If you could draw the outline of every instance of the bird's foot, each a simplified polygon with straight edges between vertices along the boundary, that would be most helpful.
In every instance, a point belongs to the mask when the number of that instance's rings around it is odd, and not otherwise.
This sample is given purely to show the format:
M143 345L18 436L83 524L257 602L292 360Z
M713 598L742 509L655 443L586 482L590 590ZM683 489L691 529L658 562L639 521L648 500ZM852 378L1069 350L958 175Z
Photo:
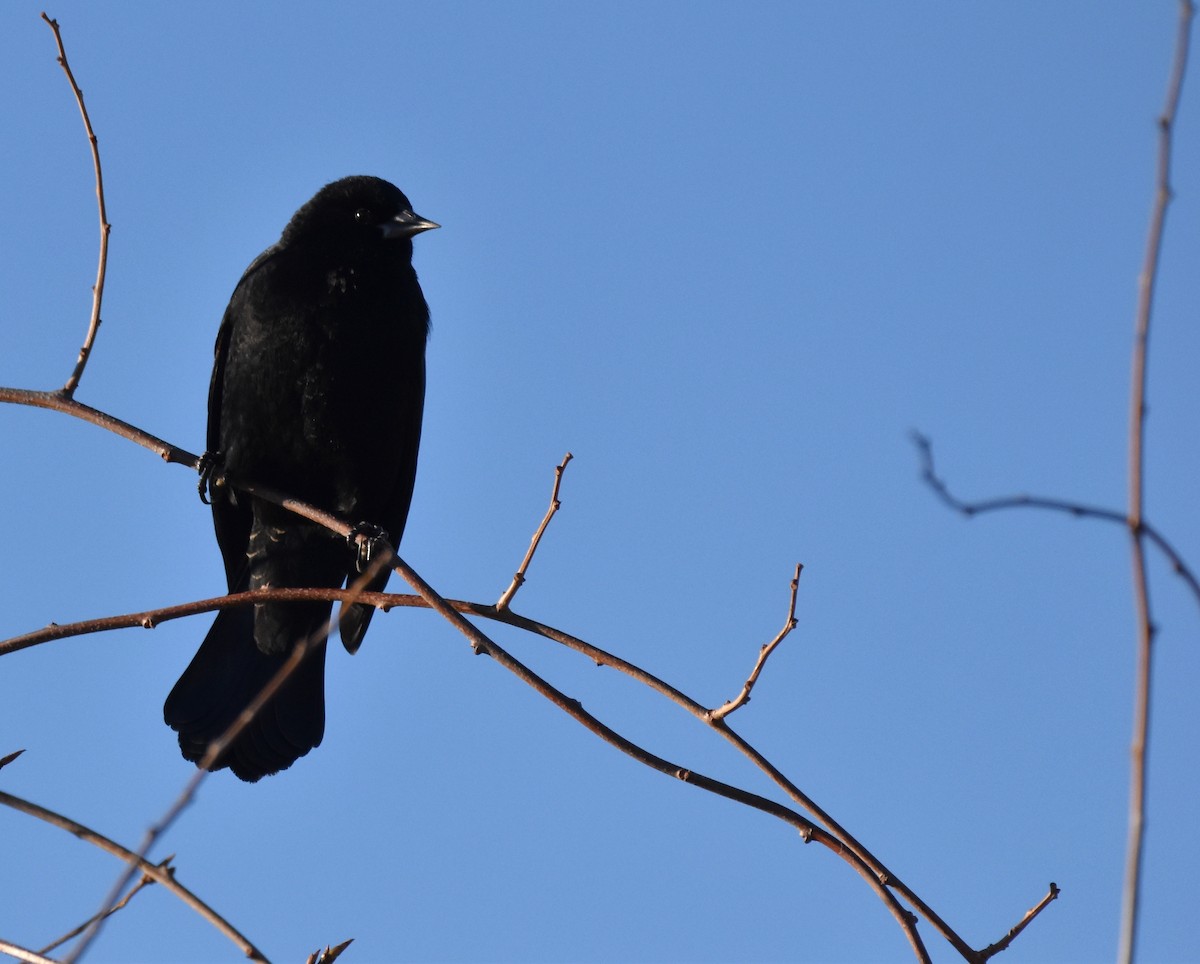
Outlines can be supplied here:
M357 545L357 554L356 567L358 572L364 572L371 561L374 552L375 545L380 539L387 540L389 536L386 530L376 525L366 522L359 522L352 527L346 538L348 544L353 548Z
M213 488L221 482L215 478L223 468L223 453L207 451L201 457L197 467L199 475L198 490L201 501L207 505L211 504L211 495Z

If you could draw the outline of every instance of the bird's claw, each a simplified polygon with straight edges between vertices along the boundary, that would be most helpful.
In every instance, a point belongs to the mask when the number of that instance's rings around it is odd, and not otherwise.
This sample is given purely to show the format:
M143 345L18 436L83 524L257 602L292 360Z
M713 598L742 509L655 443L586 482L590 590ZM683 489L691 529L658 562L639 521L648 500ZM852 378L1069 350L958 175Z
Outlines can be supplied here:
M365 571L372 559L376 543L381 539L385 540L389 538L388 533L382 527L366 522L361 522L354 525L350 530L346 538L347 542L352 548L357 547L356 570L361 573Z
M215 481L215 477L223 465L223 455L219 452L206 451L201 457L197 467L199 475L198 490L201 501L207 505L211 505L211 493L214 486L220 482Z

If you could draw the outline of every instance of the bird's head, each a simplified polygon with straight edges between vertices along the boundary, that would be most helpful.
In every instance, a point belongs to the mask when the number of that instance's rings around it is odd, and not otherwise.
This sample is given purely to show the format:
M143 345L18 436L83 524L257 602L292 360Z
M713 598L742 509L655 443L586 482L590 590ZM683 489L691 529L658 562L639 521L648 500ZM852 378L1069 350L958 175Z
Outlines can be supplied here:
M283 245L326 251L337 259L395 255L411 256L411 238L421 232L440 226L415 214L405 194L388 181L373 176L351 176L329 183L296 212L284 231L281 241Z

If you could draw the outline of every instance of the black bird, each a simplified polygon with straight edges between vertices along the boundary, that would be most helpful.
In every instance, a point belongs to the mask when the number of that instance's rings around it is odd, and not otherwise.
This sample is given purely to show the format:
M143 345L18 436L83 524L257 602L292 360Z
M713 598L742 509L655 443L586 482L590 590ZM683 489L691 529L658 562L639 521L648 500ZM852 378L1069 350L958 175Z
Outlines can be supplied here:
M355 175L328 184L296 212L277 243L253 261L236 286L218 333L209 397L206 463L223 466L230 485L201 485L209 494L230 593L264 587L338 587L357 572L360 551L322 528L272 504L236 491L237 479L264 484L350 520L383 529L395 545L404 531L414 484L422 420L429 311L411 263L413 235L440 226L416 215L404 193L383 179ZM324 630L332 608L330 603L276 604L223 610L164 704L164 721L178 733L183 757L195 763L261 690L301 639L314 637L320 643L215 765L249 782L284 769L321 742L324 729ZM341 613L340 637L351 654L359 647L374 609L358 604ZM385 569L368 588L381 591L390 575Z

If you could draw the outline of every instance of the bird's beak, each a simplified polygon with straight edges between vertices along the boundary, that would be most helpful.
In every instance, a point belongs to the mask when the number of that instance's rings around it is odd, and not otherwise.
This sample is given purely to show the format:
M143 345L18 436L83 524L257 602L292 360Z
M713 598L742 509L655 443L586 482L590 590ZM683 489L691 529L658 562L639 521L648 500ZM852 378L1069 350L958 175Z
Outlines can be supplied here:
M409 209L401 212L391 219L380 225L384 238L389 240L409 238L421 232L440 227L437 223L424 219Z

